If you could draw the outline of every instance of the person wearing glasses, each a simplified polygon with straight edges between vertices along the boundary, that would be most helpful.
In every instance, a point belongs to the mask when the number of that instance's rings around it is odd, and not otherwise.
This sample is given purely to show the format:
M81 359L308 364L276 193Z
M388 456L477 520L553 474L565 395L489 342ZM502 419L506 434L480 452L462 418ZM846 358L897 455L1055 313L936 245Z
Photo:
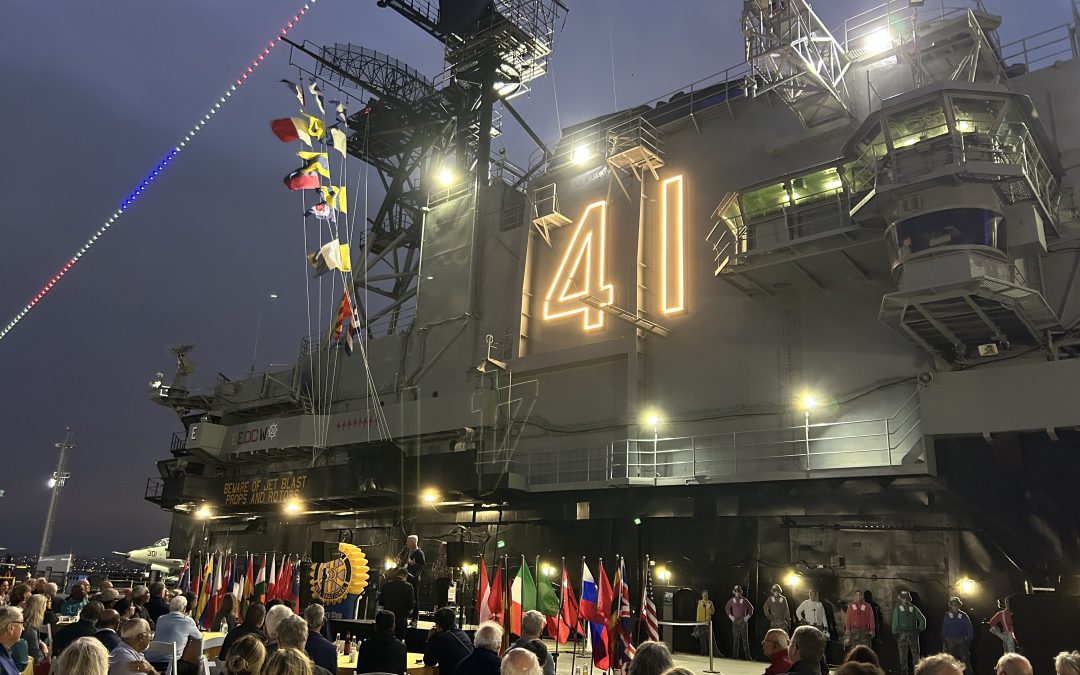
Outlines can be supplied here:
M790 642L789 637L784 629L774 628L767 631L761 643L764 655L769 659L770 663L763 675L782 675L789 672L792 666L788 653Z
M122 642L110 654L109 675L126 675L130 673L147 673L156 675L157 671L145 658L143 654L150 645L152 635L149 623L143 619L132 619L125 624L121 633Z
M20 608L8 606L0 608L0 675L21 675L11 655L11 651L13 647L21 638L23 630L23 616Z

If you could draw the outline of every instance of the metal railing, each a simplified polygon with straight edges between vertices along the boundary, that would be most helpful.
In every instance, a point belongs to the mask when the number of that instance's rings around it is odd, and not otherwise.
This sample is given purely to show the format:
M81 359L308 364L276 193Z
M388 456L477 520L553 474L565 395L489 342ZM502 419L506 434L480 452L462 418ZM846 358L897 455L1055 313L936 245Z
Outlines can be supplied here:
M856 469L872 469L899 466L912 452L921 448L922 438L918 393L915 389L892 416L881 418L809 423L797 426L697 436L626 439L605 444L573 448L545 449L519 452L515 458L507 460L503 454L478 452L477 461L479 468L487 465L502 470L509 469L525 474L529 486L544 489L563 487L603 487L627 484L681 484L719 482L765 476L813 477L824 473Z
M163 497L165 484L164 478L156 477L148 478L144 494L144 499L150 501L159 501Z
M845 19L841 27L832 32L841 40L845 52L860 48L862 41L881 30L889 30L890 34L902 37L909 36L914 23L917 19L920 26L958 17L970 11L987 14L988 10L982 0L942 0L938 3L930 3L925 7L919 8L911 6L910 0L888 0L888 1Z
M1070 24L1063 24L1002 45L1001 59L1006 65L1023 62L1028 72L1052 65L1057 62L1080 58L1080 46L1077 42L1076 26Z
M172 434L170 442L170 452L174 453L180 451L186 450L187 432L185 431L179 431Z

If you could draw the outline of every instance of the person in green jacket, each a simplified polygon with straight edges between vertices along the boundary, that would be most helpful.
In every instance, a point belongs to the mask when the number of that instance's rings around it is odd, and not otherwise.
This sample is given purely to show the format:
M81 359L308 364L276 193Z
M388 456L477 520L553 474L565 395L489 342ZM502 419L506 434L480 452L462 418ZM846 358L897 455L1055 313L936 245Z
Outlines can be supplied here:
M910 668L917 664L920 658L919 634L926 629L927 622L924 615L918 608L911 604L911 594L907 591L903 591L898 595L899 603L894 609L892 615L892 631L897 640L900 662L900 675L910 675ZM911 658L911 666L908 661L909 654Z

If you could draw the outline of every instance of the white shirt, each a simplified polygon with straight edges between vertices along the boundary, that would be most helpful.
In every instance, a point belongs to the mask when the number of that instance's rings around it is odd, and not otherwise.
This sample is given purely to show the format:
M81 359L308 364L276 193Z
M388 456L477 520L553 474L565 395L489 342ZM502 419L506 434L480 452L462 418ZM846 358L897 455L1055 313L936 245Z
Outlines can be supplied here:
M129 664L133 662L147 662L143 655L126 643L121 643L110 653L108 675L132 675Z
M807 599L800 604L796 611L797 618L805 623L815 626L827 626L827 620L825 610L823 604L819 601L814 601Z

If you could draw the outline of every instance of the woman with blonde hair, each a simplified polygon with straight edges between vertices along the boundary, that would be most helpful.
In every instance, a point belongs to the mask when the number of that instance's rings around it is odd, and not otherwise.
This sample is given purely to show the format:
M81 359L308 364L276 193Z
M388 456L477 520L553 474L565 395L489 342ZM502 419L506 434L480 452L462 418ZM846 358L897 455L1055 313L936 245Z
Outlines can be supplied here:
M225 663L225 672L229 675L260 675L266 656L266 650L261 640L254 634L248 634L237 640L228 651Z
M83 637L76 640L64 649L58 660L53 672L57 675L107 675L109 667L109 653L98 639L91 637Z
M42 635L45 631L44 620L47 598L42 594L31 595L25 600L23 609L24 617L24 630L22 637L27 641L28 654L34 663L40 663L49 656L49 646L42 641Z
M311 661L305 653L293 647L285 647L277 650L268 658L262 671L261 675L314 675Z

